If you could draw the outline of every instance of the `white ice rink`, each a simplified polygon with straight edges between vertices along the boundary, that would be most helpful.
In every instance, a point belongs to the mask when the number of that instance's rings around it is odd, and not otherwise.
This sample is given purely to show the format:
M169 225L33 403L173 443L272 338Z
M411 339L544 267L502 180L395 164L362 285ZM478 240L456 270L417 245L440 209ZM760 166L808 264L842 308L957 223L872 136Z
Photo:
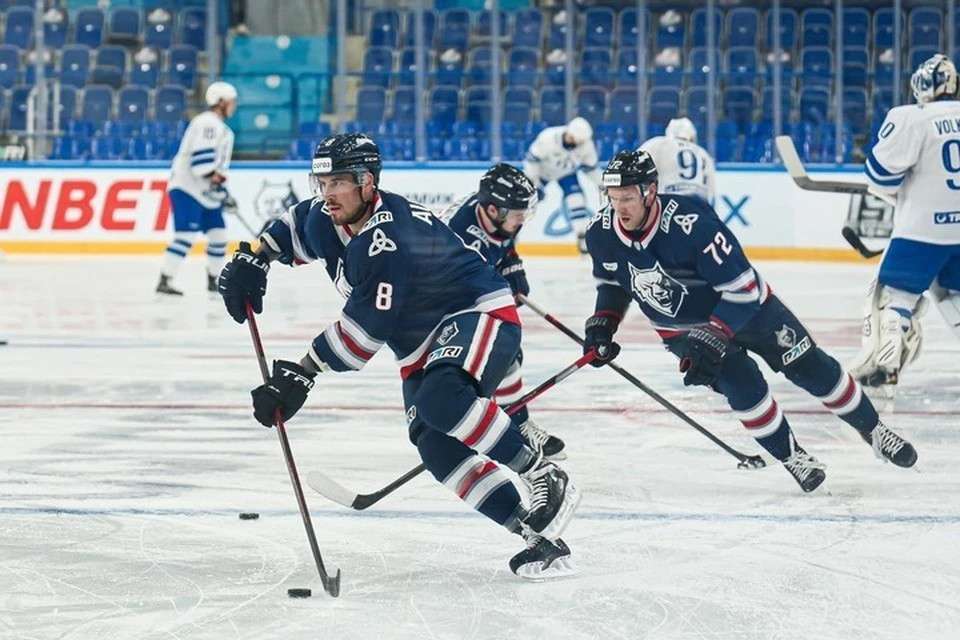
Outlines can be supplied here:
M182 300L157 302L152 294L160 259L69 260L7 259L0 271L0 376L0 639L250 638L705 639L960 638L960 346L934 311L927 318L925 351L901 387L890 422L919 449L919 463L909 471L882 464L852 430L781 377L772 385L802 444L829 466L825 485L806 496L778 463L759 471L736 470L736 461L612 372L587 368L543 396L530 407L538 423L566 439L571 458L564 465L586 496L566 536L582 572L575 578L548 584L521 583L506 566L522 542L474 513L425 474L367 512L351 512L306 489L324 560L343 571L341 597L331 600L320 588L275 433L254 423L248 404L259 374L246 328L233 323L205 292L202 260L189 260L178 281L189 294ZM393 359L385 350L360 374L322 374L305 407L290 424L291 443L302 474L316 468L363 493L378 488L419 462L407 438ZM760 262L765 277L830 352L847 362L858 340L861 299L873 266ZM261 324L268 357L299 358L314 335L337 317L342 303L320 267L273 270ZM626 346L619 362L730 444L747 454L760 452L716 395L683 386L675 366L635 310L618 336ZM594 302L585 260L528 260L533 299L579 331ZM530 312L524 311L525 380L530 387L576 359L580 348ZM289 600L289 587L312 587L311 599ZM259 521L239 521L241 511L259 512Z

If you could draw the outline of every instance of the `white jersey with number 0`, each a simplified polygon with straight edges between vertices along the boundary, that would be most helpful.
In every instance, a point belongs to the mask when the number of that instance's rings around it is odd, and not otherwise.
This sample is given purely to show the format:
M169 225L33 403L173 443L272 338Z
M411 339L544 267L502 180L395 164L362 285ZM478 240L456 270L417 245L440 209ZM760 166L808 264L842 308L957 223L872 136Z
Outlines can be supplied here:
M666 194L677 194L695 196L712 205L715 197L715 164L708 152L697 144L665 136L658 136L648 140L641 145L640 149L649 152L658 170L658 192Z
M865 169L866 175L873 189L896 195L895 223L892 236L935 244L960 244L960 101L944 100L929 103L905 105L891 109L879 130L877 143L868 154Z
M592 140L588 140L570 149L564 147L562 139L567 126L555 126L544 129L537 137L529 148L523 164L523 170L535 185L539 185L541 181L547 183L575 173L579 170L584 171L590 179L599 186L601 182L601 174L598 164L598 156L596 148Z
M185 132L173 161L171 178L168 185L168 189L179 189L190 195L206 208L218 208L221 203L221 198L212 197L209 193L211 182L207 176L214 172L226 175L229 168L233 148L234 136L232 131L218 115L210 111L205 111L192 119Z

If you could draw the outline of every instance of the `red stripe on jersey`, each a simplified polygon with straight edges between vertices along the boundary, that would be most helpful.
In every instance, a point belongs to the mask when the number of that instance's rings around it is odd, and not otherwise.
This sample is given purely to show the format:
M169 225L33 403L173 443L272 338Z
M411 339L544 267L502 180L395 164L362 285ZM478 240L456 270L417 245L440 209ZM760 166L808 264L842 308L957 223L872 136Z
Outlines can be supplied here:
M462 442L469 447L473 447L476 443L480 441L497 416L498 408L495 403L489 402L486 410L477 427Z
M372 358L373 354L359 346L343 329L339 321L337 321L337 327L338 335L346 347L356 356L366 361Z
M665 340L673 338L684 335L687 333L686 331L655 329L656 333L658 334L661 339Z
M461 482L457 489L458 496L461 500L465 499L472 488L483 478L497 470L497 465L492 461L487 461L484 465L474 468Z
M515 305L507 306L492 310L487 314L499 320L513 324L521 325L521 321Z
M477 372L490 345L490 339L493 331L495 320L491 317L487 316L482 318L484 324L479 345L467 370L469 374L478 379Z
M847 374L848 386L841 398L833 402L824 402L825 406L830 409L836 409L844 406L851 399L855 392L855 384L852 378L849 374Z
M741 292L749 292L757 288L758 284L756 280L754 279L746 286L741 289Z
M766 426L771 422L776 415L777 411L777 406L776 401L773 401L770 408L758 419L749 421L741 421L745 428L758 428Z

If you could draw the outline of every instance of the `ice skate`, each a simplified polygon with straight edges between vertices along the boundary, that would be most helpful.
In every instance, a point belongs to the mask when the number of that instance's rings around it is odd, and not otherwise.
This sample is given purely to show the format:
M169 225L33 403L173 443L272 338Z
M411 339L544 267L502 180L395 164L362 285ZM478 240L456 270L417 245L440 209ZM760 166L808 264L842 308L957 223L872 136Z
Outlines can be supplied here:
M535 450L542 451L545 458L552 461L566 460L567 456L564 441L555 436L551 435L541 428L532 420L528 419L527 421L520 425L521 434L528 445Z
M804 492L811 492L820 486L825 479L825 465L809 454L793 441L792 445L793 453L788 459L782 461L788 472L792 475Z
M576 574L577 570L572 560L570 549L561 539L552 542L541 536L534 534L528 534L524 536L526 543L526 548L512 557L509 563L511 571L520 578L533 581L542 581L571 576Z
M161 275L155 291L158 294L173 296L182 296L183 292L172 287L169 282L169 277L165 275Z
M877 426L869 433L861 432L861 437L872 446L877 457L886 461L892 462L898 466L906 468L912 467L917 462L917 452L911 444L887 427L883 422L879 422Z
M582 495L569 479L566 473L554 464L541 458L530 469L519 476L530 492L530 507L523 521L525 531L536 533L550 540L558 539L571 520L580 502Z

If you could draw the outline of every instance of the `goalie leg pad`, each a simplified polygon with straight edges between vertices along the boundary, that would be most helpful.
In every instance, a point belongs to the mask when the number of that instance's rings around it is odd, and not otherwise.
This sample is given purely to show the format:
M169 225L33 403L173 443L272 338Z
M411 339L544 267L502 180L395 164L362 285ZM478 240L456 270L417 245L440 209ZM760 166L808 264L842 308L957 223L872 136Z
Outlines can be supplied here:
M926 302L921 294L900 289L874 281L869 288L864 312L862 330L861 349L848 368L855 378L866 384L873 386L896 383L903 368L917 359L922 346L922 327L919 320L926 312Z
M557 184L562 188L564 204L567 208L570 220L576 234L584 234L588 222L591 215L586 205L586 199L579 182L578 175L575 173L559 179Z

